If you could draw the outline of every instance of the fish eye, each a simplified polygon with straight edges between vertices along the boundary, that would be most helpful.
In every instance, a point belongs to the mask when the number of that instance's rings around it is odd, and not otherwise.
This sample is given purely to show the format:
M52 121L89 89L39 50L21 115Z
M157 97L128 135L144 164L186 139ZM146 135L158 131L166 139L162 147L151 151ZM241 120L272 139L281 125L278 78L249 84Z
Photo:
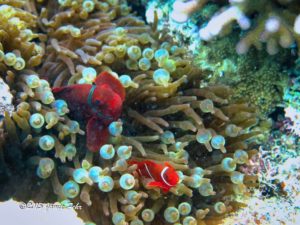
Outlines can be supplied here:
M101 103L101 101L100 100L96 100L95 103L98 107Z
M166 180L171 181L172 180L172 176L169 176L171 175L167 173L165 174Z

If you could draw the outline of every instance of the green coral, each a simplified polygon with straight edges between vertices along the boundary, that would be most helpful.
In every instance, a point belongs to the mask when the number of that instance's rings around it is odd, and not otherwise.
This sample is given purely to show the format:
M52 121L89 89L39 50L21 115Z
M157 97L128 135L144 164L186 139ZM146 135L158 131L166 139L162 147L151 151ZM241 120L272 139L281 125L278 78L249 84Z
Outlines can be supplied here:
M207 77L206 82L211 83L219 82L229 85L233 88L233 99L240 99L247 98L248 102L258 108L259 112L261 118L266 118L282 100L283 93L288 81L288 72L285 68L292 62L286 60L286 59L290 52L282 50L281 53L282 57L274 56L270 56L266 53L252 49L245 55L240 56L235 53L235 40L239 38L234 34L215 41L209 43L200 45L196 52L195 63L197 65L203 70Z

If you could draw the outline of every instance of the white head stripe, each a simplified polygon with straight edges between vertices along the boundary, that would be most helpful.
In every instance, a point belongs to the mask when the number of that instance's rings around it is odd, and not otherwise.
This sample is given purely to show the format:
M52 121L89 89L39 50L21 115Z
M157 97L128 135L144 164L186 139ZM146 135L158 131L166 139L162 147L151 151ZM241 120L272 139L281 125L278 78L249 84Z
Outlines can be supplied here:
M147 172L148 172L148 175L154 180L155 180L152 176L148 168L147 164L144 164Z
M168 183L164 177L165 172L170 168L166 166L166 168L165 166L161 173L161 177L165 184L169 185L167 186L172 186L172 185Z

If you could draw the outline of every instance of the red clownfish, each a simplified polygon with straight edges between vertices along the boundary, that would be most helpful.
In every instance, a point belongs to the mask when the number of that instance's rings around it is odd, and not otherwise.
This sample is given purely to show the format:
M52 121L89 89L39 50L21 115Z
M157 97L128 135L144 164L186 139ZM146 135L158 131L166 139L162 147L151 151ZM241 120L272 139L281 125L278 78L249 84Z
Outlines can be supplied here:
M125 100L125 90L120 81L107 72L104 71L96 77L95 84L77 84L61 87L54 87L52 90L56 98L62 99L66 101L73 117L78 120L82 120L87 123L86 127L87 135L86 140L88 149L93 152L98 151L101 146L106 143L109 136L108 125L113 121L117 120L121 114L123 101Z
M161 189L164 193L168 192L171 188L177 185L179 181L179 177L177 173L173 167L167 162L164 163L164 165L158 164L152 161L148 160L140 161L131 160L127 162L129 163L127 164L132 165L136 164L137 166L137 171L139 175L147 178L151 178L153 181L150 182L146 185L149 187L157 187Z

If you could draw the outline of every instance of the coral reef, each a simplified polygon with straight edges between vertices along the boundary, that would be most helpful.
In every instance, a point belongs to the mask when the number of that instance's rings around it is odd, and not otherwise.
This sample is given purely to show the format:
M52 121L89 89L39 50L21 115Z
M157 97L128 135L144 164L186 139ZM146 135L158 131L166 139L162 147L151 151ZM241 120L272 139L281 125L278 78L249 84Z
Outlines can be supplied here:
M289 54L287 51L281 50L281 54L285 57L268 56L267 53L253 49L249 50L247 54L239 56L235 52L234 46L239 37L235 33L228 36L214 42L201 45L199 47L195 53L195 64L199 66L207 76L206 80L210 83L222 83L231 86L233 90L233 98L238 99L246 97L249 103L257 108L261 118L265 118L281 103L283 94L288 83L288 72L287 68L293 63L286 59Z
M275 54L279 51L279 47L288 48L295 44L299 47L299 33L300 28L299 24L299 2L295 1L276 0L268 1L260 1L245 0L237 1L233 1L229 1L229 4L225 3L222 1L216 4L221 8L208 20L207 24L202 23L206 21L201 21L201 27L199 31L199 35L202 40L209 41L218 36L223 36L229 33L238 25L239 28L246 31L238 42L235 50L240 54L246 53L252 45L261 50L265 44L267 52L271 55ZM185 22L191 17L193 13L198 12L207 5L215 4L215 1L201 0L194 0L188 1L176 0L173 5L173 10L171 14L172 19L178 22ZM216 9L210 8L214 11Z
M12 104L13 96L10 92L10 89L8 85L4 82L2 78L0 78L0 91L1 89L0 96L1 101L0 104L0 117L3 118L4 118L4 112L7 111L10 115L14 108Z
M239 195L245 197L249 195L249 187L257 187L257 177L240 172L241 166L247 164L250 158L257 153L255 138L262 131L252 129L258 123L256 109L243 102L231 99L232 90L228 86L211 84L201 82L204 78L203 72L193 65L190 53L184 48L175 43L166 31L157 31L158 16L155 12L152 25L147 25L139 18L133 15L126 1L118 0L98 1L94 0L60 1L11 1L11 5L0 5L5 18L14 18L15 23L6 23L2 31L16 38L16 42L2 43L4 58L0 62L1 77L5 80L14 96L13 102L15 109L10 116L6 111L0 134L0 175L1 201L12 197L21 201L53 202L58 201L65 205L81 203L82 209L76 212L87 224L122 225L129 224L218 224L228 213L246 205L237 201L235 197ZM86 123L74 120L66 102L61 99L55 99L51 88L74 84L91 84L101 71L107 71L118 79L126 89L126 97L120 119L109 124L109 141L94 153L87 150L84 136ZM158 165L168 165L176 170L179 181L165 193L159 188L149 186L149 180L139 174L137 164L131 164L131 160L142 162L149 160ZM31 29L30 37L23 41L21 31L26 28ZM161 172L161 179L168 182L165 173ZM33 35L40 29L43 34Z
M247 224L297 224L299 216L299 190L300 186L299 179L299 152L299 137L288 130L284 123L280 122L283 119L279 119L278 124L273 127L273 132L270 134L268 142L260 147L259 154L249 160L253 165L252 170L242 170L247 174L257 174L260 184L260 188L256 190L248 203L247 208L242 209L237 213L233 213L224 220L224 224L231 224L233 223L238 225Z
M290 73L290 77L289 86L285 89L283 97L284 103L285 119L283 123L285 128L290 132L288 133L292 133L299 136L300 134L300 124L299 120L300 116L300 110L299 97L300 97L299 93L300 89L299 82L299 67L300 59L298 58L295 62L295 64L289 72Z

